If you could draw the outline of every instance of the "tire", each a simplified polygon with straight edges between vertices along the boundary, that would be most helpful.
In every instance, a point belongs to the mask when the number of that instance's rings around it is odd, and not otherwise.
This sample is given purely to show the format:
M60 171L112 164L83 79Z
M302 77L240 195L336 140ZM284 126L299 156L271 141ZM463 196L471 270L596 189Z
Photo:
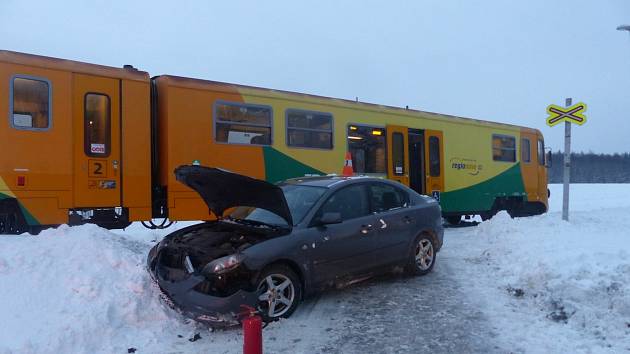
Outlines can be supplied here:
M290 317L297 307L302 297L302 287L300 279L291 268L284 265L279 264L270 266L262 271L256 283L258 284L257 288L260 292L257 308L264 321L268 322L275 321L281 318L286 318ZM271 285L274 290L269 291Z
M432 271L433 268L436 261L437 252L435 250L435 243L433 237L427 234L422 234L414 240L410 254L410 258L407 265L406 270L410 275L419 276L425 275Z
M460 215L451 215L445 217L446 221L451 225L453 225L455 226L460 224L462 216Z

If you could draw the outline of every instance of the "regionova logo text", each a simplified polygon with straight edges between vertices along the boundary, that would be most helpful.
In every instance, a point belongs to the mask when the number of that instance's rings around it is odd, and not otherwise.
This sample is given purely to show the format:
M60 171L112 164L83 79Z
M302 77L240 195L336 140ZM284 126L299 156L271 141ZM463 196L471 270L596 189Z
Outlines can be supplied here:
M483 166L474 159L462 158L451 158L450 162L451 164L451 168L456 170L463 171L473 176L478 175L483 168Z

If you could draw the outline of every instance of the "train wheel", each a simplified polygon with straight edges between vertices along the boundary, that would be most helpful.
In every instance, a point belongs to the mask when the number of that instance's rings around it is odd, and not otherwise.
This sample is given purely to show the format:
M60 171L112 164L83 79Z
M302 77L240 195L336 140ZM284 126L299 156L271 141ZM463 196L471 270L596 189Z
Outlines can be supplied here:
M447 222L451 225L459 225L461 221L461 215L450 215L452 216L448 216L445 218Z
M482 221L486 221L490 219L495 215L496 215L497 211L493 210L489 210L491 211L484 212L480 214Z
M19 204L15 198L7 198L0 200L0 234L19 234L28 231L28 226Z
M5 228L7 233L11 234L15 234L19 233L17 228L17 224L15 214L10 214L8 215L7 216L7 220Z
M25 225L21 224L18 215L14 214L5 214L0 216L0 234L20 234L27 231L27 227Z

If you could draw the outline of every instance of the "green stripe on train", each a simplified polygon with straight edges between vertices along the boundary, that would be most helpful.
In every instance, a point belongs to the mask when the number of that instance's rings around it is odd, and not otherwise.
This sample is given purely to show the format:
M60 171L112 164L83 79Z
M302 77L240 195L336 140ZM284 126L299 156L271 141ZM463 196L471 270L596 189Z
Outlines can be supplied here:
M525 190L519 162L506 171L490 179L467 188L442 193L439 201L444 212L450 212L483 211L491 209L496 197L505 196L526 196ZM301 177L307 174L325 175L326 174L270 147L263 147L265 166L265 180L273 183L290 178Z
M443 212L487 211L491 209L496 197L509 196L526 196L522 175L519 162L506 171L490 179L475 185L461 189L442 193L440 197L440 202Z
M297 160L270 147L263 147L265 171L265 177L267 181L273 183L291 178L302 177L308 174L324 175L324 173L305 164Z
M18 199L18 204L21 210L28 225L33 226L37 226L41 224L37 221L37 220L22 204ZM2 193L0 193L0 194L0 200L12 198L14 198Z

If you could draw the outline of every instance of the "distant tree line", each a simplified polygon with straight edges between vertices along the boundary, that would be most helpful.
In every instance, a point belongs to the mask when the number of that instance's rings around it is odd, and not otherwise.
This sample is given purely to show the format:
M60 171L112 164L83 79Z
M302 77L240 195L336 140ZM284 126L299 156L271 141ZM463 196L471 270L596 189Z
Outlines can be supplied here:
M571 183L630 183L630 153L600 154L579 152L581 153L571 153ZM559 151L552 153L552 166L549 170L549 183L562 183L563 179L564 154Z

